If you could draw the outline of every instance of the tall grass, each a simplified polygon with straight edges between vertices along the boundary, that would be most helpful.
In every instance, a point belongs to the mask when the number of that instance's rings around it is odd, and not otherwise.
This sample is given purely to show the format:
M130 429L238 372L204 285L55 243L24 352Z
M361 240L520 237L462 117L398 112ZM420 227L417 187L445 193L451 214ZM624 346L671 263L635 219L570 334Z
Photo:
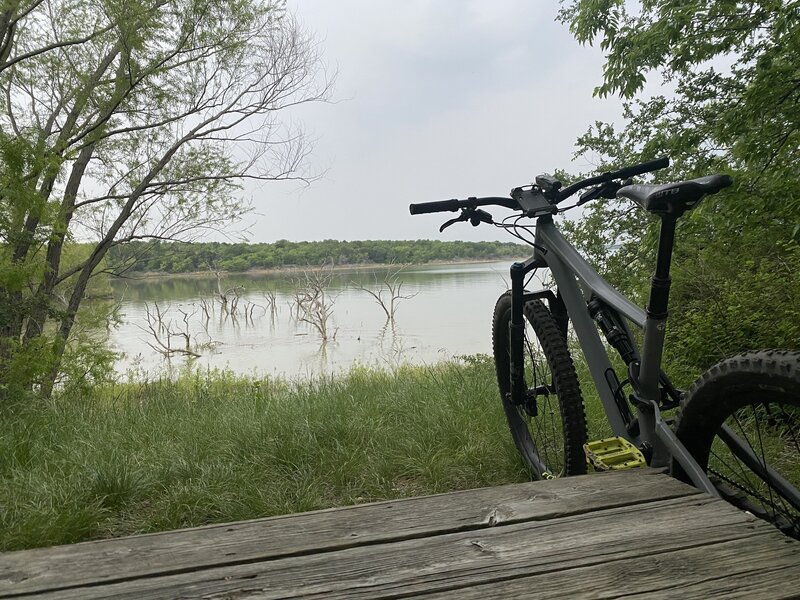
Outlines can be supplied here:
M515 452L498 399L491 360L479 357L427 367L403 367L391 372L357 368L340 377L322 377L300 382L242 377L223 372L148 382L119 384L95 389L85 397L60 397L47 405L0 412L0 551L275 515L376 500L420 495L527 480L528 474Z
M579 381L586 419L588 440L597 440L614 436L607 418L601 401L590 372L588 364L585 359L576 340L570 340L570 351ZM617 372L623 372L618 367Z

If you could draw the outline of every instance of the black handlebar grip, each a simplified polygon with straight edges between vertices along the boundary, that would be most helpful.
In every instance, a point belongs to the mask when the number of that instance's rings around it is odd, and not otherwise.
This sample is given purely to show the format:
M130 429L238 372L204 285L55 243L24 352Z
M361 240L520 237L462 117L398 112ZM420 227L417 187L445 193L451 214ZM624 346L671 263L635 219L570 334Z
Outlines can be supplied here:
M451 200L428 202L409 205L410 215L440 212L453 212L458 210L461 206L460 201L456 199Z
M663 157L658 159L630 167L622 169L615 174L614 179L624 179L668 167L670 163L669 157Z

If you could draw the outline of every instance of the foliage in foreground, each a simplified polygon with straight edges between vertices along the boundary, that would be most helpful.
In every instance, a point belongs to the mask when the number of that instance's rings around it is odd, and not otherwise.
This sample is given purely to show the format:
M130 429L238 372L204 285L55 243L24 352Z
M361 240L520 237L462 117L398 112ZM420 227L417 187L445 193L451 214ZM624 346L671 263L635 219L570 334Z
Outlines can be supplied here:
M578 155L587 156L603 170L667 155L672 158L673 168L658 172L654 181L673 181L720 172L732 174L735 185L716 196L709 197L679 221L674 265L669 342L674 350L668 357L671 369L683 376L700 372L726 355L762 347L800 347L800 322L797 318L797 296L800 289L800 41L799 2L700 0L693 2L641 2L635 9L622 0L565 0L561 16L580 43L599 43L606 57L602 82L595 92L601 95L616 94L626 101L623 128L599 122L578 140ZM648 280L653 268L658 220L625 202L611 200L590 203L582 221L571 226L571 236L608 278L644 304ZM643 83L655 76L672 87L675 92L648 96Z
M392 373L358 368L339 378L321 377L305 382L245 378L223 373L96 388L83 397L57 397L47 406L25 406L0 413L0 550L11 550L311 510L375 500L414 496L527 480L527 473L516 455L497 396L491 361L486 357L428 367L403 367Z
M327 98L330 86L314 41L291 16L282 1L168 0L115 1L103 0L4 0L0 18L0 400L33 390L46 399L61 378L76 371L92 374L93 358L87 371L75 366L70 355L91 353L91 343L78 335L84 316L80 311L93 277L104 270L107 253L115 246L140 239L192 239L201 231L227 228L250 208L239 192L242 180L268 181L307 177L303 162L308 148L301 131L281 116L284 108ZM79 260L68 260L69 246L77 239L93 240Z

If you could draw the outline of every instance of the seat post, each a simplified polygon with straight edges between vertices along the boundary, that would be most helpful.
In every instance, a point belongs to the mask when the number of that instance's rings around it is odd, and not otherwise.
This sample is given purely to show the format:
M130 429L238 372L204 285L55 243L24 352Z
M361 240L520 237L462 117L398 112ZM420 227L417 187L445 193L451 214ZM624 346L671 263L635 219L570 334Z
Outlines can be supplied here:
M655 406L660 405L660 393L659 388L661 365L666 329L668 298L671 279L669 274L677 216L674 212L660 215L661 224L655 273L651 280L650 298L646 307L646 317L644 327L644 337L638 374L635 385L638 401L637 412L642 438L653 450L650 465L660 467L668 464L669 452L656 433Z
M666 319L667 313L669 289L671 281L670 272L671 260L674 244L674 236L676 227L677 217L671 214L661 215L661 223L655 273L651 280L651 287L649 300L646 309L647 315L656 319L661 318Z
M638 380L640 385L639 391L643 399L658 401L658 386L668 311L668 299L671 280L670 269L677 215L668 213L662 214L655 273L651 280L650 296L646 309L646 318L644 330L644 341Z

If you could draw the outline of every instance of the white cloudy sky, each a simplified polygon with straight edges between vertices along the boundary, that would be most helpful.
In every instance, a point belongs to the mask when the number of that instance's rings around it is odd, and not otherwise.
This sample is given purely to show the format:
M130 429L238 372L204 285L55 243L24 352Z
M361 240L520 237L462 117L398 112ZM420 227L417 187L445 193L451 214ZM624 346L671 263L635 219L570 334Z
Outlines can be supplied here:
M579 46L563 25L554 21L559 3L554 0L290 0L290 9L320 40L326 62L338 71L332 103L307 106L292 117L301 119L307 132L316 139L309 167L326 174L307 188L285 183L247 189L257 210L250 232L249 241L344 239L506 239L491 227L454 226L440 236L437 230L443 216L409 216L408 203L478 195L505 195L511 187L531 182L536 174L560 168L583 168L586 164L571 164L575 139L595 120L617 121L620 113L619 101L592 98L592 88L600 82L602 57L598 49Z

